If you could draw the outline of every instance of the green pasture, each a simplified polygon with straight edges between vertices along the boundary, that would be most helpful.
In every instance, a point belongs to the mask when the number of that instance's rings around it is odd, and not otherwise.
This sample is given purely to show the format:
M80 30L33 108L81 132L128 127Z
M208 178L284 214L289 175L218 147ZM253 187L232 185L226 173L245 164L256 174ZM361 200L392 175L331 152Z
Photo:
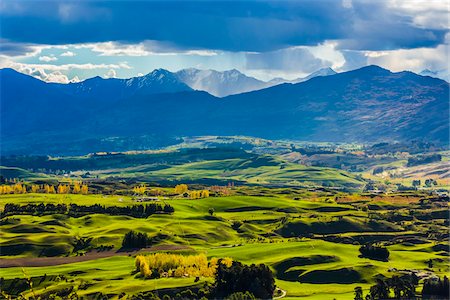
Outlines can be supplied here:
M377 220L373 223L368 222L369 212L360 209L360 204L337 204L332 201L287 194L275 194L266 196L247 196L211 197L197 200L183 199L164 200L176 209L173 215L155 214L146 219L98 214L91 214L79 217L70 217L66 215L14 215L3 219L0 234L0 244L4 250L16 251L15 255L1 255L2 260L24 257L76 255L71 251L76 237L92 238L92 246L112 245L116 251L120 248L123 235L130 230L148 233L152 237L159 237L156 244L188 245L193 251L206 253L208 257L229 257L247 264L262 263L269 265L274 272L277 286L287 292L286 298L321 299L325 298L352 299L354 287L360 286L367 290L374 282L376 276L391 276L397 273L388 271L393 268L400 270L426 270L428 260L433 259L434 265L431 271L440 276L449 273L448 252L442 251L445 241L438 243L422 234L431 229L446 230L442 220L423 222L408 229L405 224ZM193 278L166 278L154 280L143 280L133 275L134 257L127 254L77 263L46 267L6 268L1 270L3 279L31 277L65 275L63 280L50 279L35 287L36 294L71 286L78 286L80 296L100 292L117 295L123 292L133 294L143 291L188 286L212 280L204 278L195 283ZM25 204L30 203L76 203L80 205L101 204L107 206L122 206L140 204L125 196L40 194L0 195L0 208L7 203ZM390 241L398 237L409 237L411 242L396 242L387 246L391 254L388 263L359 257L358 244L325 241L325 235L330 234L339 239L352 238L356 239ZM407 206L395 206L380 201L375 212L379 214L405 210ZM313 234L312 238L283 237L286 227L296 234L309 231ZM239 228L233 228L233 223L240 223ZM214 211L212 217L208 212L211 207Z

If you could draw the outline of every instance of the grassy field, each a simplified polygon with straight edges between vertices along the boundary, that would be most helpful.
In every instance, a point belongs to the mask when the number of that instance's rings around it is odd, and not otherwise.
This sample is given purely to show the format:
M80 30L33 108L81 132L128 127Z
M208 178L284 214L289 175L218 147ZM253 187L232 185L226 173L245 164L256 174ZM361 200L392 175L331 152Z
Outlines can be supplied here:
M73 245L77 238L92 238L92 249L106 244L114 247L108 257L81 262L43 267L16 267L2 268L2 277L7 280L18 278L35 277L34 292L38 294L77 285L79 294L93 296L97 292L107 293L116 298L120 293L135 294L142 291L157 290L200 284L211 279L202 278L200 282L195 283L193 278L168 278L144 280L133 275L135 253L115 253L120 248L123 235L131 229L159 238L156 243L160 245L182 245L190 248L189 252L206 253L208 257L230 257L245 263L263 263L269 265L276 277L276 284L287 293L286 298L322 299L326 297L341 299L353 299L353 287L360 286L367 290L374 282L377 276L391 276L396 273L388 271L393 268L401 270L427 270L427 260L433 259L435 265L429 271L441 276L449 272L448 248L436 247L446 242L445 237L430 237L429 232L446 232L449 219L439 217L429 220L400 221L390 218L393 212L407 215L410 210L425 210L419 203L391 201L390 197L370 200L358 195L352 196L353 201L336 202L333 197L305 192L301 197L293 193L282 194L283 190L272 190L272 194L264 196L245 196L211 197L197 200L183 199L173 199L163 200L175 208L174 215L153 215L146 219L98 214L73 217L66 215L16 215L3 218L0 239L3 262L49 256L74 256ZM0 208L7 203L25 204L30 203L57 203L88 205L96 203L108 206L127 206L136 204L130 196L25 194L0 196ZM385 244L391 252L390 261L384 262L358 257L359 243L376 240ZM428 207L428 212L446 209L437 203ZM211 208L215 211L212 216L208 212Z

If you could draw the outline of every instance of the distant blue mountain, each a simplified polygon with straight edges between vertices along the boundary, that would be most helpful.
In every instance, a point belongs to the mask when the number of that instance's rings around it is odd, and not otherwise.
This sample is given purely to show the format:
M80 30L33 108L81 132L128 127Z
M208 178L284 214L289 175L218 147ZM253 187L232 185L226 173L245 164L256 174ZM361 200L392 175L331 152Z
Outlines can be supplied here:
M449 84L443 80L422 76L409 72L394 73L376 66L369 66L360 69L331 76L319 76L297 84L282 84L261 90L220 98L201 91L193 90L180 80L176 74L163 70L156 70L146 76L129 79L103 79L98 77L74 84L50 84L8 69L0 70L1 94L1 145L3 153L23 153L60 154L131 149L136 147L149 148L165 145L180 136L199 135L248 135L276 139L292 139L317 141L364 142L423 140L448 144L449 116Z
M114 78L104 79L98 76L78 83L60 84L53 84L66 93L72 96L84 98L93 98L97 101L108 101L127 98L137 94L144 95L148 95L162 93L169 93L193 90L188 86L182 82L172 73L163 69L157 69L146 75L127 79L118 79Z

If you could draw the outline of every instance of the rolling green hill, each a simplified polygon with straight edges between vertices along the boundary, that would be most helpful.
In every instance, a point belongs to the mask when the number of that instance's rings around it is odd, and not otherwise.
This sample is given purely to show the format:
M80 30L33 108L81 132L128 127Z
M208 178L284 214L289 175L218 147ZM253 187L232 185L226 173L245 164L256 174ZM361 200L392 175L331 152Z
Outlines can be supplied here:
M153 152L120 153L110 154L94 154L85 156L52 158L46 157L26 157L16 156L3 159L2 163L11 166L17 166L28 169L62 170L78 176L86 176L104 178L116 177L141 182L145 182L163 185L172 185L180 183L215 185L215 184L224 185L231 181L240 184L299 187L304 186L322 186L351 189L359 189L364 185L364 181L357 179L355 175L337 169L317 167L310 167L285 161L275 156L250 153L240 149L232 148L201 148L197 149L184 149Z

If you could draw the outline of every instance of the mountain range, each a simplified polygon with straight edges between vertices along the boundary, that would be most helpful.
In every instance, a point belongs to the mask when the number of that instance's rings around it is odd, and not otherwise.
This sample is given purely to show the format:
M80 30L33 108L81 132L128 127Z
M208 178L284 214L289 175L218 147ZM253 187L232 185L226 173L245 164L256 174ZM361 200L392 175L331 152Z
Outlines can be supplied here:
M335 71L330 68L323 68L316 71L305 77L292 80L287 80L283 78L276 78L266 82L246 75L235 69L221 72L213 70L202 70L191 68L189 69L184 69L177 72L175 74L179 80L195 90L205 91L212 95L219 97L224 97L262 89L284 83L297 83L309 80L309 79L320 76L327 76L337 74Z
M97 77L78 83L63 84L47 83L9 69L0 69L1 99L1 142L2 154L76 154L99 151L111 151L158 147L173 143L178 137L198 135L244 135L275 139L368 143L392 141L404 141L418 139L448 144L449 123L449 84L442 80L409 72L394 73L376 66L370 66L359 69L327 76L318 76L296 83L285 83L257 90L219 98L204 91L199 91L200 87L215 89L212 78L218 78L225 83L222 87L239 85L240 73L234 70L228 72L226 76L210 71L205 72L191 69L176 73L161 69L156 70L144 76L128 79L104 79ZM248 76L245 81L256 83Z

